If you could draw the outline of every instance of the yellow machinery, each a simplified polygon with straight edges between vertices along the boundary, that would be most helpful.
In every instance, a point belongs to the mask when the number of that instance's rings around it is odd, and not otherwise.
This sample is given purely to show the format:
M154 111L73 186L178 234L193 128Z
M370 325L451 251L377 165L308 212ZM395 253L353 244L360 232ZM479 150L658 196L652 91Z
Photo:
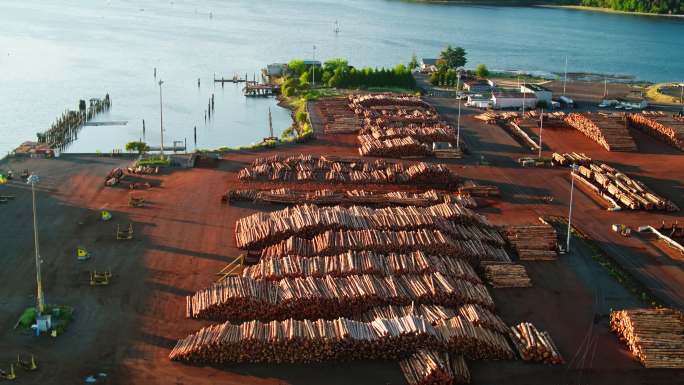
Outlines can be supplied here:
M237 276L241 274L244 268L244 262L245 254L240 254L242 255L237 256L234 260L219 271L216 275L219 277L217 281L223 280L228 277Z
M109 211L105 210L102 210L101 213L101 220L103 221L107 221L111 220L112 216L112 215Z
M120 226L121 225L117 225L116 235L116 239L119 240L128 240L133 239L133 225L129 224L127 228L127 229L122 230Z
M38 367L36 363L35 358L32 354L31 356L31 360L29 361L25 361L21 360L20 354L17 354L17 366L21 368L26 371L34 371L38 369Z
M10 364L10 368L9 372L5 372L4 370L0 369L0 379L9 380L14 380L16 379L16 375L14 369L14 364Z
M134 207L136 208L143 207L145 203L145 201L144 197L137 195L130 194L128 203L130 207Z
M90 274L90 285L92 286L96 286L109 285L111 276L112 276L111 271L99 272L95 271L91 271Z
M86 260L90 258L90 255L86 249L82 247L78 247L77 250L77 259L81 261L82 261Z

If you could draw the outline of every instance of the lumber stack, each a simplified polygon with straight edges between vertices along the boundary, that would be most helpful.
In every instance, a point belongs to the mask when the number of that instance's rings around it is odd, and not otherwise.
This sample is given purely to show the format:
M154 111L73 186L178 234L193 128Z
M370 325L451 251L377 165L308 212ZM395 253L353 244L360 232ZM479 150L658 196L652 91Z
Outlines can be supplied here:
M333 319L341 316L347 317L362 313L375 306L382 306L392 304L434 304L448 306L457 306L469 303L477 304L487 307L493 307L493 301L484 285L453 278L437 272L418 275L388 276L384 277L373 275L355 275L343 277L328 276L321 278L308 277L304 278L285 278L276 282L239 277L227 277L208 288L186 297L186 312L189 317L222 321L229 320L239 321L255 319L265 321L293 318L298 319Z
M420 350L430 349L486 359L512 359L512 351L503 335L484 329L458 317L443 325L434 327L422 318L408 316L394 319L377 319L368 323L341 318L333 320L287 320L265 323L254 321L238 324L226 323L208 326L178 341L168 357L172 360L208 364L241 363L309 363L331 361L376 360L403 359Z
M489 124L493 124L499 121L507 121L515 119L519 116L517 112L503 112L488 111L474 116L474 118L485 122Z
M588 114L570 113L565 118L565 122L572 127L581 132L594 141L609 151L636 151L637 147L627 128L625 123L620 122L613 118L597 114L586 113Z
M332 97L330 98L321 98L316 103L316 107L319 111L323 122L323 126L325 133L331 134L338 133L357 133L361 128L361 123L359 119L348 106L348 99L344 97Z
M503 245L504 241L500 234L489 224L485 218L469 209L453 203L444 203L427 207L391 207L374 209L364 206L353 206L349 207L337 206L332 207L308 205L297 206L269 213L258 213L239 219L236 223L235 232L237 247L245 249L252 249L264 247L284 240L293 235L309 238L329 230L362 230L367 229L390 230L434 229L439 230L457 239L475 239L497 245Z
M552 159L554 163L563 166L568 166L575 165L589 167L592 161L592 159L583 153L575 153L577 152L559 154L561 153L554 152L552 155Z
M548 364L563 364L564 360L548 332L544 331L540 331L531 323L521 323L510 328L510 337L520 356L523 360L541 362Z
M661 140L684 152L684 121L671 116L667 116L658 114L633 113L627 115L627 119L632 127L639 129L656 138Z
M481 185L471 180L466 180L458 189L459 193L477 197L496 197L500 196L500 191L498 187L493 185Z
M360 156L387 157L391 158L414 157L431 156L431 150L427 145L409 136L380 140L376 139L371 135L359 135L358 139L360 143L359 152Z
M411 356L399 362L400 367L409 385L445 385L470 383L470 375L464 359L462 355L457 355L453 359L446 353L428 350L420 350Z
M528 224L526 225L511 225L504 227L503 232L504 236L517 253L520 259L529 261L536 260L555 260L557 257L557 237L555 229L551 225L545 224Z
M628 347L631 353L647 368L684 368L684 317L681 312L673 309L663 308L659 309L643 309L621 310L611 312L611 318L610 322L611 328Z
M486 264L484 268L485 279L495 288L527 287L532 287L531 281L524 266L516 264Z
M637 180L629 177L615 168L603 163L599 164L595 163L591 163L588 167L580 167L578 172L601 191L612 196L625 207L634 210L640 209L651 210L656 209L660 210L675 211L679 210L675 203L667 199L656 194L645 185Z
M375 139L382 140L406 137L411 137L423 143L442 142L456 143L456 132L451 126L441 123L429 126L420 126L412 124L402 127L382 127L374 125L366 125L360 133L370 135Z
M476 239L456 240L441 230L421 229L413 231L353 230L328 231L317 235L310 239L293 236L281 242L264 248L261 253L261 258L278 258L290 255L296 255L304 257L310 257L340 254L350 250L359 251L365 250L385 254L396 252L403 253L420 250L428 254L437 255L447 255L465 259L472 264L496 262L511 262L505 250L499 246L494 246Z
M221 198L222 202L226 203L230 203L238 201L255 201L257 196L257 191L248 189L239 189L237 190L228 190Z
M440 256L429 256L420 251L404 254L391 253L386 255L363 251L350 251L345 253L333 256L304 258L297 256L288 256L281 258L275 258L261 259L257 264L245 267L241 276L257 280L262 279L276 281L287 278L322 277L328 276L341 277L353 275L366 274L382 276L401 275L418 275L427 273L438 272L457 279L467 280L476 283L481 282L475 271L467 262L455 258Z
M285 158L278 156L255 159L251 166L243 169L238 173L238 178L243 181L272 181L345 183L404 184L418 184L447 188L457 183L459 179L449 168L442 164L428 164L423 162L407 165L381 160L369 161L358 158L342 158L330 156L312 157L314 156L302 154Z

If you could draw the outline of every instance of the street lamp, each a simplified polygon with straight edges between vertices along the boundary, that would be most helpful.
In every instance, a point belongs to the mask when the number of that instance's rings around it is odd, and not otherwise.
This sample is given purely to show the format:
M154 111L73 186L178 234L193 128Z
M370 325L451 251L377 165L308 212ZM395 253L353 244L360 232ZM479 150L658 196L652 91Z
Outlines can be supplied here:
M457 149L460 153L460 127L461 107L461 99L459 96L458 101L458 109L457 128Z
M539 142L539 153L538 157L541 161L542 153L542 141L543 121L543 108L541 108L540 119L540 123Z
M574 177L573 173L579 168L575 163L571 167L571 182L570 201L569 206L568 225L567 229L566 248L566 253L569 253L570 249L570 243L571 225L571 221L573 202L574 181Z
M163 121L162 100L162 85L164 82L160 79L158 83L159 84L160 100L160 130L161 136L160 153L160 157L163 161L164 155L163 132Z
M315 88L315 57L316 47L317 46L313 45L313 50L312 69L312 88Z
M684 104L684 82L682 83L679 84L679 85L681 88L680 100L680 104Z
M41 274L41 261L39 249L36 206L35 184L39 182L40 178L36 174L31 174L27 179L27 184L31 185L32 192L33 214L34 240L36 272L37 294L37 307L39 315L43 313L45 309L44 295L43 292Z

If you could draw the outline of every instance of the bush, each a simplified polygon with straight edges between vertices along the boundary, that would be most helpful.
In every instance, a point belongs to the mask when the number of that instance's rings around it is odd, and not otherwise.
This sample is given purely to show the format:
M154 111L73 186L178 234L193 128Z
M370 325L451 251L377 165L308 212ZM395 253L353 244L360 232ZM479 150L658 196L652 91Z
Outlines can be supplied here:
M131 141L133 142L128 142L125 146L125 150L130 152L131 151L136 151L140 154L149 151L149 147L145 142L139 141Z
M156 158L150 158L139 160L137 163L138 166L161 167L168 166L170 166L170 162L169 158L165 158L163 159L155 157Z
M295 116L295 120L300 123L303 123L308 121L308 114L306 111L300 110L296 112Z
M480 78L484 78L488 76L489 76L489 71L486 65L484 64L478 64L475 71L476 76Z

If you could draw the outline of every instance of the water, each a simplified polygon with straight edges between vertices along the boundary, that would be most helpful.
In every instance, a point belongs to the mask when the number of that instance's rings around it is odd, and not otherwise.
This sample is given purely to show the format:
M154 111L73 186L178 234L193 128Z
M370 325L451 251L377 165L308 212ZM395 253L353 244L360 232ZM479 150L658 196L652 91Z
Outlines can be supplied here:
M197 125L199 149L255 143L268 134L268 108L272 111L276 134L291 124L289 112L276 106L274 99L248 99L241 95L241 86L227 85L224 89L211 83L213 75L253 74L270 62L285 62L294 57L311 58L316 44L316 58L345 57L355 66L392 66L399 62L407 63L412 53L432 58L447 44L461 45L468 51L469 67L486 62L490 68L550 72L562 72L566 54L569 58L568 71L626 74L648 81L678 80L684 76L684 52L681 41L684 31L683 19L631 16L556 9L422 4L397 1L370 0L318 1L292 0L264 1L248 0L168 1L146 0L128 1L76 0L55 1L3 0L0 4L0 155L5 153L24 140L34 140L35 132L45 130L65 108L76 108L78 99L104 96L108 92L114 101L112 110L98 120L129 120L126 126L85 127L69 151L110 151L142 136L142 119L146 119L147 141L152 145L159 145L159 88L152 73L155 66L163 81L165 144L186 139L192 150L192 128ZM205 124L204 111L212 92L216 99L216 116ZM335 19L339 21L340 34L333 33Z

